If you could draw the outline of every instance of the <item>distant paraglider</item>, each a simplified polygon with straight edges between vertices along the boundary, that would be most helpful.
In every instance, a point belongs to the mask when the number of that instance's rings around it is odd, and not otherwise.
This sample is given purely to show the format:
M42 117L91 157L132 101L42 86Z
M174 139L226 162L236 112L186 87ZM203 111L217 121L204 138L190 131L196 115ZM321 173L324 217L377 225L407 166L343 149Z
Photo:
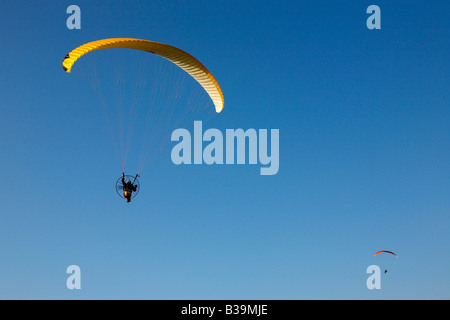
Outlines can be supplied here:
M382 250L377 252L373 255L376 256L381 253L385 253L390 254L395 256L395 258L398 258L397 254L393 253L395 252L384 250ZM384 271L385 275L387 273L388 269L387 267Z

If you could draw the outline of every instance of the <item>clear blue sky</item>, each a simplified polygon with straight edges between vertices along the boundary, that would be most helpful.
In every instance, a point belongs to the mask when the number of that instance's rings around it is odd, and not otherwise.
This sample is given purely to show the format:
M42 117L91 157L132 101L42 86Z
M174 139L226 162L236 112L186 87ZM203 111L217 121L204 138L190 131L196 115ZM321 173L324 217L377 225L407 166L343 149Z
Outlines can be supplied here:
M0 6L0 161L3 182L0 187L0 298L5 299L327 299L450 299L450 80L449 1L435 1L56 1L26 2L3 0ZM131 37L158 41L181 48L199 59L215 76L224 91L225 109L209 125L221 129L280 129L280 169L276 176L260 176L259 165L174 166L170 157L170 144L148 167L141 180L142 192L129 205L117 196L113 186L121 171L98 106L86 105L87 97L77 91L60 66L63 58L71 49L90 41L114 37ZM367 266L380 262L372 254L379 250L393 250L400 256L382 281L382 290L367 290ZM66 267L75 263L82 271L82 290L73 292L66 288ZM82 30L66 29L66 8L73 3L82 8ZM373 3L381 7L382 30L366 29L366 8Z

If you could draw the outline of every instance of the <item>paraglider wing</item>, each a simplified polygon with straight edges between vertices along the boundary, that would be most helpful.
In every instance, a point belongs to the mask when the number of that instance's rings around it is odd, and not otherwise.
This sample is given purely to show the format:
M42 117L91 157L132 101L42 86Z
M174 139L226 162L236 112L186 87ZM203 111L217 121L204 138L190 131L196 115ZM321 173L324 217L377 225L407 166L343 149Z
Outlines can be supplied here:
M381 253L388 253L394 255L397 259L397 255L393 252L385 250L382 250L377 252L373 255L376 256Z
M205 66L204 66L195 58L189 54L179 49L169 45L153 41L129 38L112 38L89 42L73 50L66 55L62 63L64 71L70 72L73 65L80 57L89 52L96 50L114 48L126 48L144 51L152 53L162 57L174 63L194 78L205 90L213 101L217 114L223 110L224 102L224 98L220 87L215 79Z

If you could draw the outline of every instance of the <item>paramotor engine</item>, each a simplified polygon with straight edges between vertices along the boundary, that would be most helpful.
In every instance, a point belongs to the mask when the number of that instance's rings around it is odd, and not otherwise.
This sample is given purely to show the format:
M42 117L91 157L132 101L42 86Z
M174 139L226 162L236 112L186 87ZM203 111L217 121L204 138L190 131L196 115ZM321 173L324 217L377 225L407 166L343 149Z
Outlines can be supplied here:
M138 175L134 176L128 175L124 175L118 179L116 183L116 191L118 195L122 198L127 200L127 202L130 202L133 198L137 196L140 190L140 184L138 179ZM130 189L129 185L131 185L133 189Z

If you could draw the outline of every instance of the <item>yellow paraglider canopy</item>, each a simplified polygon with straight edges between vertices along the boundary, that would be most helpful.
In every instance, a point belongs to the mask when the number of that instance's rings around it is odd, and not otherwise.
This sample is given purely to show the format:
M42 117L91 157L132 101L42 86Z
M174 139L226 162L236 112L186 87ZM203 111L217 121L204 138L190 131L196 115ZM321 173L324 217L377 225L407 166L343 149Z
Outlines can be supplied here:
M224 102L222 91L216 80L206 67L201 64L198 60L189 54L179 49L169 45L153 41L129 38L111 38L90 42L76 48L66 55L62 64L64 71L70 72L73 65L80 57L89 52L96 50L114 48L126 48L144 51L152 53L162 57L174 63L194 78L205 90L213 101L217 114L223 110Z

